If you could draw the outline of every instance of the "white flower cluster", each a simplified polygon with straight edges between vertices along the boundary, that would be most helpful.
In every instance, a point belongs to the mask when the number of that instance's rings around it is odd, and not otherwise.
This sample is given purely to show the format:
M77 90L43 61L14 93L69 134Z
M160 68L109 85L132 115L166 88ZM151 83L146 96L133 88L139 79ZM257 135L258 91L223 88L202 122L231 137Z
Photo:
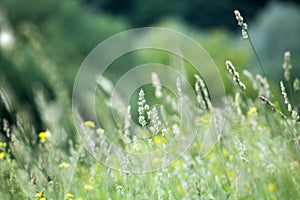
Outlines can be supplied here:
M234 139L234 143L237 150L239 154L241 160L247 163L248 163L247 152L247 148L245 143L240 141L237 137L235 138Z
M291 116L293 120L298 121L299 121L300 117L298 113L294 110L293 109Z
M160 120L158 111L156 107L154 107L150 110L152 111L147 112L148 118L150 120L151 124L149 128L152 134L154 135L158 134L158 133L160 129L160 127L162 124L161 120Z
M139 93L138 110L139 115L138 119L139 123L143 126L141 127L145 127L147 123L146 120L145 113L147 113L148 112L150 108L148 104L146 104L145 95L144 91L141 89Z

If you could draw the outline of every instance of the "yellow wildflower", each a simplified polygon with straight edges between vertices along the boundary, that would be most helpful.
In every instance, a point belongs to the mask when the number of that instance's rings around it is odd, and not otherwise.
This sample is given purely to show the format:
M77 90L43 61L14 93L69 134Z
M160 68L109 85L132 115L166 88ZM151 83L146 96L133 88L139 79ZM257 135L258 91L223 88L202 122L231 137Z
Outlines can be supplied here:
M251 117L257 114L257 108L255 107L251 107L248 112L247 115L249 117Z
M35 197L42 197L43 196L43 192L37 192L35 195Z
M274 191L276 187L274 183L270 182L268 185L268 190L272 192Z
M101 168L102 167L100 162L99 161L96 165L97 169L100 170Z
M41 143L45 143L47 137L48 139L51 135L50 131L43 131L45 132L40 132L38 135L38 136L40 139Z
M223 147L222 152L224 157L227 158L229 155L228 151L224 148Z
M69 200L73 199L74 195L70 193L67 193L65 196L66 199Z
M0 148L4 147L5 148L7 144L4 142L0 142Z
M83 125L87 127L94 128L95 127L95 123L92 121L86 121L82 124L85 124Z
M91 185L87 184L84 186L84 190L92 190L94 187Z
M46 200L46 197L42 197L38 200Z
M5 156L5 154L6 153L2 152L0 154L0 160L3 160Z
M69 167L70 164L65 162L61 162L59 166L59 168L65 168Z
M185 190L184 189L181 184L180 184L176 186L177 191L181 194L186 194Z
M179 168L181 166L181 162L177 160L176 160L172 162L172 166L175 168Z
M105 133L105 130L101 128L98 128L96 131L96 133L103 134Z
M233 171L229 171L228 170L227 175L230 180L234 179L235 175Z
M162 142L162 138L159 136L154 136L153 139L154 144L158 146L160 146Z
M233 160L233 156L230 154L228 152L224 147L222 150L223 155L227 160L231 162Z

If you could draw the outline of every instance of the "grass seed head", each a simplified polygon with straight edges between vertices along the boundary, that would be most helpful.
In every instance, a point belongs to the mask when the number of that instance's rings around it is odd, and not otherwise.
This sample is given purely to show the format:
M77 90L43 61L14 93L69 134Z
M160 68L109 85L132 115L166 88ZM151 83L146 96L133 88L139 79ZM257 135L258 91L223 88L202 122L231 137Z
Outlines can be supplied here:
M288 111L290 112L292 111L292 107L290 103L289 102L285 88L285 87L282 81L280 81L280 85L281 93L284 103L286 106Z
M289 51L288 51L284 53L284 60L283 65L284 73L284 77L286 81L290 81L290 71L292 68L292 66L290 62L291 58L290 59L291 55Z
M236 71L234 66L231 61L227 60L229 61L226 61L226 67L230 75L231 73L233 81L237 83L237 84L242 90L246 90L246 87L244 83L240 80L240 76L238 72Z
M296 78L293 83L293 88L295 92L296 92L300 91L300 83L299 78Z
M243 18L238 10L235 10L234 12L237 22L238 20L238 25L242 27L242 36L244 39L248 39L249 38L248 31L248 27L246 23L244 22L244 18Z

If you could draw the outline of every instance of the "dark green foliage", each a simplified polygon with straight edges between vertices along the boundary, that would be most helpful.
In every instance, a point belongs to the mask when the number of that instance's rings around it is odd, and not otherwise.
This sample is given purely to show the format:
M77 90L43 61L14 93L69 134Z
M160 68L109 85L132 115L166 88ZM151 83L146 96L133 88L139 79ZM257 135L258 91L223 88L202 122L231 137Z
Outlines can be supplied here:
M186 1L178 0L154 0L150 1L138 0L103 0L83 0L94 9L101 10L126 18L130 22L133 27L149 26L161 18L168 16L176 16L184 20L194 26L206 28L211 27L223 27L236 29L235 25L232 20L232 17L227 13L230 13L237 8L241 9L247 17L251 19L268 1L266 0L261 1L257 0L253 1L239 1L229 0L225 1L221 0L214 1L196 0L190 0Z

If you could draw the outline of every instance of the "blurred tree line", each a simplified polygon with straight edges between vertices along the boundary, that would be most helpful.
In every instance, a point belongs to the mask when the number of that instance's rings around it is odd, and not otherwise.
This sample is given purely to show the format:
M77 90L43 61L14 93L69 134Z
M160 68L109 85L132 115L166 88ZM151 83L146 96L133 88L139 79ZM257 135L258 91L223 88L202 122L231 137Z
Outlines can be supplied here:
M263 9L270 0L243 0L239 1L235 0L216 0L212 1L202 0L190 0L186 1L180 0L153 0L149 1L141 0L84 0L90 8L96 11L103 11L125 18L134 27L148 26L165 16L174 16L182 19L194 26L204 28L219 27L237 29L230 14L234 9L238 9L242 11L245 18L249 21L261 10ZM299 0L289 0L291 1L281 0L285 2L294 2L299 3Z

